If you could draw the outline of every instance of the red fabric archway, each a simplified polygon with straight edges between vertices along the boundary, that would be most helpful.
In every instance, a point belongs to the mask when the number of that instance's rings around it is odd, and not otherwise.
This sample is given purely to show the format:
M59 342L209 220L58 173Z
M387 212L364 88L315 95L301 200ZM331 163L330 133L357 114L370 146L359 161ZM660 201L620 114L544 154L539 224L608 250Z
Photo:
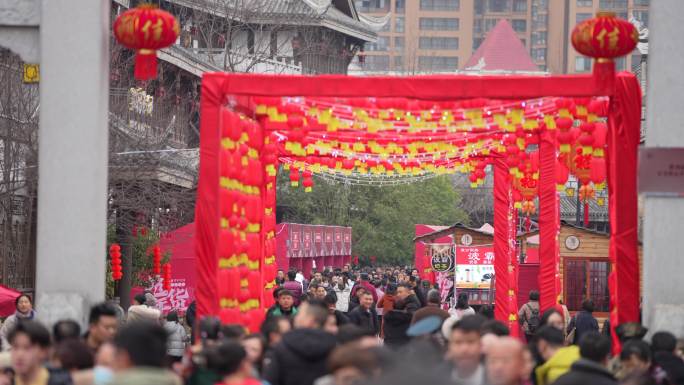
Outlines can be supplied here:
M264 293L258 298L247 297L246 286L228 287L227 279L236 279L244 283L249 270L262 275L271 263L263 252L258 262L238 275L230 275L231 260L220 260L218 250L225 219L221 213L220 182L222 129L231 123L224 120L223 107L250 109L252 97L404 97L419 100L458 100L478 98L520 100L549 97L565 97L584 98L606 96L610 97L608 145L607 155L611 236L610 258L614 265L610 283L612 325L638 320L639 279L637 254L636 157L639 133L640 95L638 83L632 74L618 74L615 82L597 81L592 75L552 76L448 76L358 78L341 76L319 76L315 77L227 74L207 74L203 77L201 107L201 155L196 218L197 224L198 283L197 291L198 311L199 315L218 314L224 310L239 307L242 313L252 312L247 317L232 310L229 319L253 325L260 314L248 309L263 308L266 300ZM542 305L546 307L554 303L560 292L558 277L558 210L554 183L543 183L554 180L554 166L550 160L555 156L554 137L545 130L539 139L540 149L540 252ZM500 293L499 285L511 286L516 278L515 266L501 283L499 272L504 263L512 265L516 263L509 258L499 258L497 250L497 260L503 260L497 271L497 318L507 322L514 318L499 308L499 295L509 295L507 290ZM496 248L504 254L510 254L511 246L504 244L504 236L511 227L500 218L496 223L498 242ZM239 289L242 301L220 297L221 286L227 291ZM497 218L502 211L511 212L510 204L497 194ZM248 186L249 193L266 196L269 186L261 186L260 194L253 186ZM261 245L267 248L269 235L261 232Z

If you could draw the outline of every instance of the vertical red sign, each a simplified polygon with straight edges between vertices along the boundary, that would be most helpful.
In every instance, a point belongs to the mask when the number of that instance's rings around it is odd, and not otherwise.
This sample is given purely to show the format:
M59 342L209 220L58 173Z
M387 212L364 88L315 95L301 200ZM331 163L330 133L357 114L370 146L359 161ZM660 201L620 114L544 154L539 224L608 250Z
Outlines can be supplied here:
M324 238L323 231L323 227L321 226L313 226L313 240L315 256L324 256L323 251L323 243L324 245L323 238Z
M301 257L301 247L302 249L301 240L301 224L289 224L290 245L289 250L289 258L297 258Z
M333 252L334 246L334 231L333 227L329 226L325 226L324 229L324 245L325 249L324 252L324 256L328 256L335 255Z
M302 229L303 255L305 257L313 257L315 253L313 253L312 227L313 226L307 225L302 225Z
M344 255L350 255L352 247L351 248L352 236L352 230L350 227L346 227L344 228L343 229L343 249L341 254Z
M339 227L335 227L334 236L334 255L343 255L343 229Z

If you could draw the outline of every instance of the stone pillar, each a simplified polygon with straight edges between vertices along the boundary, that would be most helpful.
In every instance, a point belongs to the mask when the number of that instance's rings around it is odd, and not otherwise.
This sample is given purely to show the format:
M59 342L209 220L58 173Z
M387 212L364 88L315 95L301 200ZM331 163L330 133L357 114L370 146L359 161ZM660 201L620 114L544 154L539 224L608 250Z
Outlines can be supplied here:
M684 285L681 285L681 239L684 228L684 199L679 198L646 196L645 201L643 239L644 243L643 270L643 321L652 331L668 330L676 333L679 338L684 337L684 325L681 321L684 316ZM681 71L684 66L684 26L681 22L681 8L682 4L680 0L658 0L650 3L650 30L647 98L646 103L647 119L646 146L651 147L684 147L684 110L682 106L681 96L684 92L684 76Z
M37 309L42 320L49 324L61 318L70 318L83 322L92 303L104 300L105 281L108 135L108 103L109 57L108 53L110 2L105 0L43 0L41 6L40 40L41 56L38 212L36 286Z

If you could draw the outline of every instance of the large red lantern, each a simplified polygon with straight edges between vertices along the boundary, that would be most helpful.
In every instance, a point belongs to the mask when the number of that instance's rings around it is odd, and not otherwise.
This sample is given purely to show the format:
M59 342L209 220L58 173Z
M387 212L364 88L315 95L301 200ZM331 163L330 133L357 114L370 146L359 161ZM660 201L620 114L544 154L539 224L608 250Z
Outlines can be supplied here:
M312 190L313 185L312 172L308 170L305 170L302 175L303 179L302 184L305 189L305 192L311 192Z
M593 58L602 59L610 59L627 55L635 48L638 41L638 32L632 24L625 20L617 18L613 12L599 12L596 17L586 20L575 27L572 33L572 42L573 46L579 53Z
M612 59L627 55L635 48L638 41L638 32L632 24L625 20L617 18L613 12L599 12L596 17L584 21L574 28L571 39L573 47L581 54L597 59L594 69L594 74L605 84L609 84L614 75L615 67Z
M171 14L158 8L151 4L142 4L119 15L113 25L113 32L118 42L127 47L136 50L134 77L139 80L148 80L156 77L157 71L157 63L156 50L169 46L175 42L180 32L180 27L176 18Z
M300 174L299 169L292 167L290 170L290 180L291 186L296 187L300 186L299 185Z

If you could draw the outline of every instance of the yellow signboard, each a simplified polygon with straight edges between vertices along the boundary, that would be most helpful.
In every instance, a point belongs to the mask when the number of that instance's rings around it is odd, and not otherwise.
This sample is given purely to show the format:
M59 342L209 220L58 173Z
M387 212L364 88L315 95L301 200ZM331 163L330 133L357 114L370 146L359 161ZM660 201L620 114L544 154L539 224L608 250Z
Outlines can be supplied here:
M39 66L38 64L23 64L23 83L38 83L40 79Z

